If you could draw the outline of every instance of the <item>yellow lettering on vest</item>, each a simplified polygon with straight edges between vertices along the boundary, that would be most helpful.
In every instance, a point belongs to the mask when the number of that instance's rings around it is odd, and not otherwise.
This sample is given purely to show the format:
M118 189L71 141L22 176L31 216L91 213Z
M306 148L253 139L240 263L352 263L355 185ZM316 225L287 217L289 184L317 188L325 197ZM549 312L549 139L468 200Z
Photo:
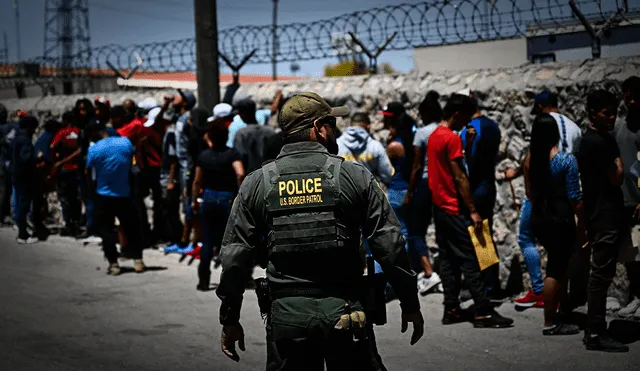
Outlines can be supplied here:
M299 186L299 180L294 180L295 188L295 194L300 194L302 193Z
M314 193L320 193L322 192L321 179L322 178L314 178Z
M279 192L279 196L282 196L283 191L285 191L286 187L286 183L283 181L279 181L278 184Z
M306 193L312 193L314 192L313 183L313 179L311 178L309 178L305 180L305 189Z
M286 185L286 192L290 195L294 194L295 190L295 185L293 181L289 180Z

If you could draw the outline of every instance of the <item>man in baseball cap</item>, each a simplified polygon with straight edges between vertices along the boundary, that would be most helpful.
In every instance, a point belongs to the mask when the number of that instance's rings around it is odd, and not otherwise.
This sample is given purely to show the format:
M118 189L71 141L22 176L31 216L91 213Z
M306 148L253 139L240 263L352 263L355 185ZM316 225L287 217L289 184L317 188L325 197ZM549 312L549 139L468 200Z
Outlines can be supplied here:
M326 147L331 154L337 154L338 150L337 139L335 135L337 117L344 117L349 115L349 109L346 107L332 107L323 99L319 95L309 92L305 92L294 96L285 103L280 112L278 120L281 128L284 133L286 143L301 141L314 141L319 143Z
M280 110L279 119L286 143L277 158L248 175L242 183L234 202L221 247L222 272L216 294L221 298L220 321L222 326L221 347L224 354L237 362L241 360L235 345L244 351L244 330L240 322L240 311L245 284L255 263L248 255L261 256L260 265L265 266L271 301L270 325L267 329L268 348L276 352L267 351L267 364L278 363L285 369L322 369L326 360L339 359L343 369L362 369L362 362L374 362L373 321L365 317L359 291L363 268L359 251L361 230L367 238L374 257L385 257L379 262L401 304L403 332L413 322L412 345L423 336L424 325L417 293L416 276L411 269L400 225L386 197L371 173L361 166L338 157L335 130L336 117L349 115L347 107L332 107L315 93L302 93L289 99ZM336 339L352 333L366 334L371 340L365 347L348 339L343 346L333 347ZM318 319L301 332L288 331L308 319L308 314ZM268 246L257 242L268 239ZM281 360L269 357L275 353ZM323 351L332 346L332 353ZM330 265L332 274L325 272Z

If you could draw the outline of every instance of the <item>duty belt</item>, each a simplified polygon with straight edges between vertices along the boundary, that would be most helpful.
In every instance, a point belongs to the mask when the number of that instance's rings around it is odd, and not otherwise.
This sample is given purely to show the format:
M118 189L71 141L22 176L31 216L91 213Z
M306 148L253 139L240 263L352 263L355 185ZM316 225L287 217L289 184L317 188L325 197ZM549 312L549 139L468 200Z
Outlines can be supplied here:
M320 298L335 297L347 299L356 299L361 295L356 287L349 288L339 287L327 287L323 288L317 287L274 287L275 285L270 283L270 292L272 300L289 297L307 297Z

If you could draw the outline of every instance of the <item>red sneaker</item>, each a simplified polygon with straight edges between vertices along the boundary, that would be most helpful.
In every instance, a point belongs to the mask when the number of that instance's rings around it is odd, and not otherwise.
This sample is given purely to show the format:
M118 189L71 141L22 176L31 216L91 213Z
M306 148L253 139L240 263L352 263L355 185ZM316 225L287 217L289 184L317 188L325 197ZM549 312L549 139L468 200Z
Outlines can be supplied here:
M536 308L544 308L544 301L542 300L540 300L536 302L533 307ZM558 303L558 310L560 306Z
M544 307L544 304L542 294L535 294L531 289L525 296L515 300L515 304L516 308L523 308L540 307Z
M202 243L198 243L193 249L192 251L186 253L185 255L193 257L199 259L202 247Z

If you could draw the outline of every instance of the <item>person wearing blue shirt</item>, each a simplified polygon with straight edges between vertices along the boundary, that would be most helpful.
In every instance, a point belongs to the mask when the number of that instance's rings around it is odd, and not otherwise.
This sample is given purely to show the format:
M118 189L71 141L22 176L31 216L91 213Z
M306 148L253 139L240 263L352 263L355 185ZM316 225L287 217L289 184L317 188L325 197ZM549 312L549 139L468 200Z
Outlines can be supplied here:
M483 115L479 108L468 126L461 131L460 135L465 149L465 158L468 170L469 182L472 194L473 201L477 211L483 219L487 219L492 230L493 225L493 214L497 193L495 182L495 171L501 138L500 128L496 122ZM488 295L496 298L500 297L499 265L497 264L483 271Z
M86 166L88 173L95 171L96 195L94 206L94 216L97 232L102 239L104 254L109 263L107 274L115 276L120 274L120 268L118 262L118 252L116 248L117 235L114 229L114 220L116 216L129 242L128 244L129 256L134 259L136 273L143 273L146 268L142 259L142 237L137 214L132 202L129 178L135 149L127 137L111 137L103 127L86 128L94 144L88 148Z

